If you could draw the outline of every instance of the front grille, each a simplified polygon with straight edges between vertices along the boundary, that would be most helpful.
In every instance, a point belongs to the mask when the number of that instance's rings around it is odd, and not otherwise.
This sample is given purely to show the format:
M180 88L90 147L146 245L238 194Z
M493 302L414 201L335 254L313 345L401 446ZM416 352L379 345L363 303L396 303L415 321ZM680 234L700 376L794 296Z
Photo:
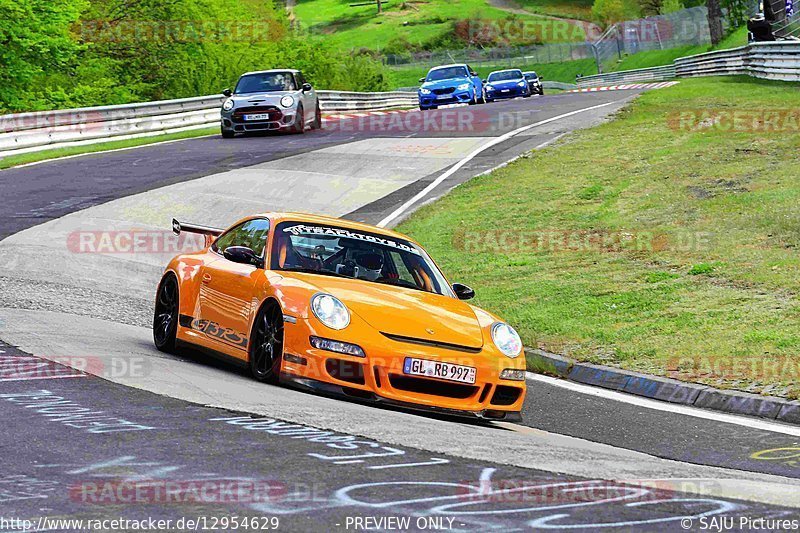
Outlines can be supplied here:
M454 92L455 91L455 87L448 87L450 88L434 89L433 88L433 93L437 95L450 94Z
M470 353L480 353L483 347L474 347L425 339L416 338L381 332L386 337L395 341L421 345Z
M244 107L235 109L232 118L238 122L244 122L244 114L268 114L269 116L268 121L272 122L282 120L283 114L276 106L251 106L249 107Z
M392 387L399 390L416 393L459 399L465 399L474 395L479 390L477 386L455 383L451 383L407 376L403 376L394 374L389 374L389 380Z
M514 404L518 399L521 393L522 389L515 387L500 385L498 385L492 398L490 403L494 405L502 406Z

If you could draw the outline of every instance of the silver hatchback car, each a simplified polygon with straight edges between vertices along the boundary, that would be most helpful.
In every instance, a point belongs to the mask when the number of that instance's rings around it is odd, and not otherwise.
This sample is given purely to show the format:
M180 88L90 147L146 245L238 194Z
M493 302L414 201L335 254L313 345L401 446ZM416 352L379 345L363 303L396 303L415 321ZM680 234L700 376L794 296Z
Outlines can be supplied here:
M223 103L221 111L221 133L224 138L232 138L237 133L264 131L286 131L303 134L306 128L318 129L322 126L319 99L312 86L306 82L300 71L288 69L271 70L247 73L241 76L234 90L226 89L222 94L228 97Z

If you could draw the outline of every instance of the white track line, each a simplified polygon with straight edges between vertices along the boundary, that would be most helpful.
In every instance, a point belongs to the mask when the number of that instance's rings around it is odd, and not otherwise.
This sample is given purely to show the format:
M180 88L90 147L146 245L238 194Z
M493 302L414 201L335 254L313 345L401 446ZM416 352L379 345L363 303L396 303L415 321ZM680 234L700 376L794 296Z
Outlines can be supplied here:
M406 202L377 224L378 227L385 227L404 213L409 208L423 198L438 186L446 179L452 175L477 156L484 151L513 137L518 134L539 126L587 111L592 110L619 103L619 101L614 101L581 109L560 115L516 129L492 140L479 147L437 178L416 195Z
M528 381L535 381L562 388L575 392L622 402L654 410L681 414L698 418L731 424L798 437L800 437L800 428L762 419L717 412L694 407L660 401L582 384L528 372L527 377Z

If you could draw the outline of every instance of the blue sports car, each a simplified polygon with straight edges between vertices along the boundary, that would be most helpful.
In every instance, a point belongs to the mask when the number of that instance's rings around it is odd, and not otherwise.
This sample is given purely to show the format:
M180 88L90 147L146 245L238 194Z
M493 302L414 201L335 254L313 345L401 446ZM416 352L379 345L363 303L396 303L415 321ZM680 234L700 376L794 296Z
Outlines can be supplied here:
M487 79L486 90L487 100L491 101L504 98L525 97L531 96L531 91L528 83L521 70L517 69L504 70L492 72Z
M467 64L456 64L436 67L430 70L426 77L419 80L422 84L418 91L420 110L435 109L441 105L463 103L473 104L486 102L486 95L482 81L475 71Z

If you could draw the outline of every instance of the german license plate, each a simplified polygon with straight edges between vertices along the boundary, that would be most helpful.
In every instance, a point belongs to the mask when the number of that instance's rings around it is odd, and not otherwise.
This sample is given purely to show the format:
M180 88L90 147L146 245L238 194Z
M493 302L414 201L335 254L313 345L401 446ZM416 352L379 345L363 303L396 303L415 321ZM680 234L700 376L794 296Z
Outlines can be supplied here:
M501 90L501 92L506 93L510 92L510 89L505 89Z
M408 357L404 359L404 373L410 375L423 376L464 383L474 384L476 380L476 368L435 361L425 360Z
M269 120L269 114L248 114L250 115L245 115L244 118L247 121L252 121Z
M452 97L448 94L443 94L445 95L439 95L438 94L437 99L442 100L451 98Z

